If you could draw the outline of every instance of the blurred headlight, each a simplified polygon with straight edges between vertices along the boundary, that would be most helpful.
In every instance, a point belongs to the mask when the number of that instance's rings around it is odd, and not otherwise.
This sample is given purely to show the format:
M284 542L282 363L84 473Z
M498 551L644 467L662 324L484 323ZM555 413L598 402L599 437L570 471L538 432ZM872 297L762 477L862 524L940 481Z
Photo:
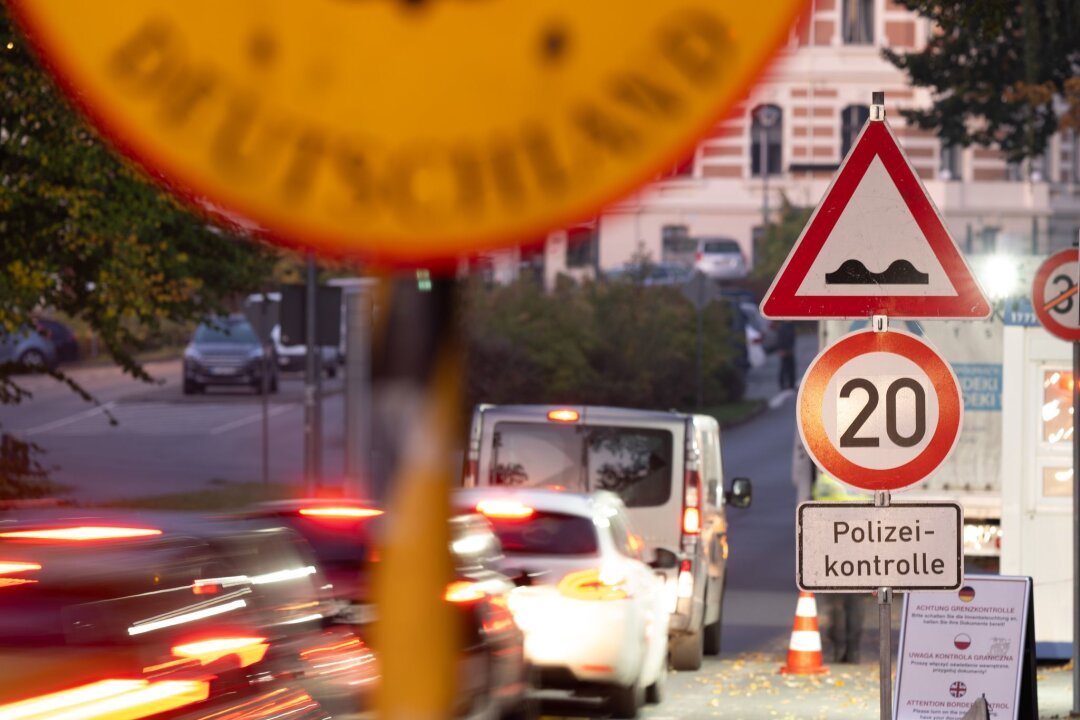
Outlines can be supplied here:
M187 359L198 361L202 359L201 355L198 351L193 345L189 345L184 352L184 358Z

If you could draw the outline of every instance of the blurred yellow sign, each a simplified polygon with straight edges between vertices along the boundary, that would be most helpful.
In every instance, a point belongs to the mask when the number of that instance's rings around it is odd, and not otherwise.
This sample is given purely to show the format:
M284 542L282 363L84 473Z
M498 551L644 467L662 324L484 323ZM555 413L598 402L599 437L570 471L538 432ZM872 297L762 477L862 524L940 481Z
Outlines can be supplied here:
M117 145L190 200L248 218L280 239L335 253L359 253L369 258L402 263L426 261L541 237L549 229L578 221L687 158L699 138L745 93L774 50L784 43L805 0L748 3L711 0L251 0L9 0L10 7L69 92Z

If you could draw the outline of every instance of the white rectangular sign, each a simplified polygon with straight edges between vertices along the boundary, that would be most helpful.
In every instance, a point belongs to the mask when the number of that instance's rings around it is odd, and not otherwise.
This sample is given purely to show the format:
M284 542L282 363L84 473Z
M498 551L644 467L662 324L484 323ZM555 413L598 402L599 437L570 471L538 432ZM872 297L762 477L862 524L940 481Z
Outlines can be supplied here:
M992 719L1034 717L1033 708L1019 706L1023 699L1021 689L1024 655L1030 639L1026 637L1030 578L987 576L967 576L959 592L919 593L905 598L897 667L894 718L898 720L961 720L976 699L985 695Z
M962 509L956 503L925 503L897 504L881 507L863 503L811 503L799 504L796 524L797 584L800 589L809 591L864 592L887 586L896 590L949 590L959 588L963 577L962 531Z

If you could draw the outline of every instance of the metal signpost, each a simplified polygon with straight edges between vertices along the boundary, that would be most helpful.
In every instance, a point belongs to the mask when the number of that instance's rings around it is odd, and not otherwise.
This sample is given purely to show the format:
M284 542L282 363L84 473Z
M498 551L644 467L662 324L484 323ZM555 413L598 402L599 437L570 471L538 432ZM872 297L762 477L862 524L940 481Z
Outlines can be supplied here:
M802 503L797 510L797 583L801 589L876 593L880 620L880 718L892 718L891 610L893 591L958 589L963 578L962 509L956 504L891 504L891 492L924 480L950 455L959 437L963 408L959 384L950 366L929 344L908 333L889 329L889 318L987 318L991 308L928 194L885 121L884 93L874 92L869 118L761 303L762 315L772 319L870 318L873 328L847 335L817 355L798 390L797 421L804 446L820 470L845 483L874 492L873 503Z
M1033 281L1032 304L1036 315L1046 330L1061 339L1073 343L1073 391L1072 396L1073 418L1073 489L1073 648L1072 652L1073 716L1080 716L1080 477L1080 388L1080 318L1080 298L1076 297L1080 287L1080 259L1077 247L1061 251L1049 257L1040 267Z

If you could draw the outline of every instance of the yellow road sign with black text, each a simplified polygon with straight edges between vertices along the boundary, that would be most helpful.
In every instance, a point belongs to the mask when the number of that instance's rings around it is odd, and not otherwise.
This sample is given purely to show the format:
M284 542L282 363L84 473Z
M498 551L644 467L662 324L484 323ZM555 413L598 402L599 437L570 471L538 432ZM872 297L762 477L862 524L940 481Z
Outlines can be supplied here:
M398 263L420 262L540 238L549 230L582 219L683 160L714 123L744 95L773 52L785 41L804 0L747 3L710 0L307 0L185 0L8 0L8 5L67 90L114 143L190 200L247 219L288 243Z

